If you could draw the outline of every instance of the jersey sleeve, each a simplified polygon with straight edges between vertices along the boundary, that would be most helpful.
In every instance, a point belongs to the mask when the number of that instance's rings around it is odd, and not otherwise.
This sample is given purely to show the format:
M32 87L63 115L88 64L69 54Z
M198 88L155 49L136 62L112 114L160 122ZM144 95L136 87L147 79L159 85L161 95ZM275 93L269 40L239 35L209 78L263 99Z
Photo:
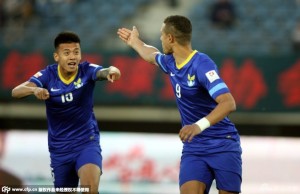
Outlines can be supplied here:
M103 67L99 65L87 62L83 62L81 65L85 66L84 67L85 72L88 76L89 77L94 81L98 80L97 79L97 71L102 69Z
M36 87L46 88L47 83L49 83L49 75L47 69L43 69L45 70L42 70L33 75L29 80L29 82L32 82L36 84L38 86Z
M201 64L197 70L197 74L198 80L203 87L207 90L212 98L216 99L219 95L224 94L230 92L229 89L225 83L221 78L218 72L218 70L216 64L210 59L208 58L201 62Z
M169 72L167 64L168 58L167 59L168 55L165 55L161 53L160 53L158 54L157 54L155 58L156 62L162 70L164 73L168 74Z

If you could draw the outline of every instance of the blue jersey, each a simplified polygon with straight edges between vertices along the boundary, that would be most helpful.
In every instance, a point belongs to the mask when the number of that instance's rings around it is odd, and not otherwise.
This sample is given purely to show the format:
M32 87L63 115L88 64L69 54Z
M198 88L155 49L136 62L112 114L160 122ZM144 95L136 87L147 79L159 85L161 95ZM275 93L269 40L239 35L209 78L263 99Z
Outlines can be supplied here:
M173 55L156 54L156 61L159 66L165 73L169 75L176 98L177 105L181 116L182 126L193 124L203 117L207 116L216 106L217 104L215 100L219 95L230 92L224 81L220 78L216 64L205 54L195 50L182 64L176 64ZM195 148L199 151L211 149L215 151L219 151L223 149L227 151L232 148L220 148L218 140L229 138L233 138L239 141L238 133L233 123L226 116L223 120L208 128L198 135L194 137L191 143L185 142L184 144L185 148L192 150Z
M29 81L34 83L39 87L49 90L50 98L45 101L48 125L48 139L49 151L55 153L63 153L76 151L81 149L85 145L93 141L99 142L99 131L96 119L95 118L93 110L93 95L96 79L96 72L102 68L102 66L97 65L86 62L79 64L77 74L69 80L65 80L60 74L57 63L48 66L31 77Z

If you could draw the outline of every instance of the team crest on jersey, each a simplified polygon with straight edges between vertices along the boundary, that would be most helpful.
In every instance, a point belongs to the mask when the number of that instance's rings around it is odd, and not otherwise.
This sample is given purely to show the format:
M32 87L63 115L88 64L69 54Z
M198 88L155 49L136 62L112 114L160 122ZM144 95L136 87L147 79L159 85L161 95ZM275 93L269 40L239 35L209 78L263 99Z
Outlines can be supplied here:
M78 78L78 80L74 82L75 88L77 89L83 86L83 83L81 82L81 78Z
M192 77L189 73L188 75L188 79L187 83L189 87L190 87L194 86L195 82L195 75L192 75Z

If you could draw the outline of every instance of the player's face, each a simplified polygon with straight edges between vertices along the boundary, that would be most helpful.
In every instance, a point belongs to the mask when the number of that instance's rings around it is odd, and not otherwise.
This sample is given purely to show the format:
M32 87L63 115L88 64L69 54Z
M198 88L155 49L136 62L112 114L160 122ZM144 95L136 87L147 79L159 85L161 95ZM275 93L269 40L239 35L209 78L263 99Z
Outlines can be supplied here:
M63 43L62 45L61 43L54 54L54 58L61 68L62 71L69 74L76 73L78 66L81 60L81 53L80 44L78 43Z
M163 53L165 54L169 54L173 53L172 47L170 45L170 34L166 34L164 28L165 28L165 24L163 24L161 30L161 35L160 39L162 44Z

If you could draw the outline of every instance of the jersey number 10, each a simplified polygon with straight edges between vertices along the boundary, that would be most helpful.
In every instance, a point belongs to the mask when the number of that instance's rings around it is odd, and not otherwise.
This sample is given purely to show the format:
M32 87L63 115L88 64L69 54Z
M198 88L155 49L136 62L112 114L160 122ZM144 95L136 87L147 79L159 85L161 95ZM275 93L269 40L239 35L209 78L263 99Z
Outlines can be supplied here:
M61 95L62 103L69 102L73 101L73 97L72 93L66 93L68 94L63 94Z

